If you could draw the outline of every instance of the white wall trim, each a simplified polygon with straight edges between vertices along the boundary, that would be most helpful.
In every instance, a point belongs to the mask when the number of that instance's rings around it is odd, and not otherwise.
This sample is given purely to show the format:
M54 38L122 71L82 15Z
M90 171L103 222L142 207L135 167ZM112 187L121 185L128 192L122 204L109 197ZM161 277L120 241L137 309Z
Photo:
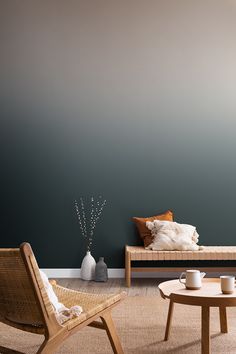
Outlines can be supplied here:
M60 268L45 268L47 269L42 269L47 275L50 278L80 278L80 268L75 269L75 268L71 269L67 268L64 269ZM174 278L179 277L180 272L163 272L160 271L156 272L133 272L132 274L132 278ZM125 276L125 269L123 268L117 268L113 269L112 268L108 269L108 277L111 278L124 278ZM226 269L225 273L223 270L221 273L213 272L212 271L209 275L212 277L218 277L219 275L226 274L236 274L233 272L228 272Z
M70 269L66 268L66 269L57 268L55 269L51 268L48 268L44 269L40 269L45 272L49 278L79 278L80 276L80 268L75 269ZM123 269L108 269L108 277L111 278L124 278L125 272L125 270Z

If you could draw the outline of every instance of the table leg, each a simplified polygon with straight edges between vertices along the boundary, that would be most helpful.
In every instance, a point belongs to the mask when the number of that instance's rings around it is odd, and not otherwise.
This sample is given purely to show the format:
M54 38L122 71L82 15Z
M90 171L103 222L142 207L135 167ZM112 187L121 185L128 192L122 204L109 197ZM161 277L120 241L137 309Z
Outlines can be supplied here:
M167 319L166 327L164 340L167 341L169 337L170 330L172 319L174 304L175 303L171 300L170 299L169 306L169 307Z
M219 307L220 321L221 334L222 333L228 333L227 317L226 308L227 307Z
M210 308L207 306L202 306L201 311L202 330L201 349L201 353L204 354L210 354L210 313Z

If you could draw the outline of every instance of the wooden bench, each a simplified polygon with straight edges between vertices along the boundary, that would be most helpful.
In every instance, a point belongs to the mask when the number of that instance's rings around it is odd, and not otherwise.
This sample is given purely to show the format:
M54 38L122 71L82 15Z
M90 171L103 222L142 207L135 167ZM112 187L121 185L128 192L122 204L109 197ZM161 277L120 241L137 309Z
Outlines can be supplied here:
M236 246L206 246L203 250L197 251L159 251L147 250L141 246L128 246L128 244L125 248L125 272L126 284L129 288L131 284L131 272L148 272L167 271L177 271L177 272L185 270L187 268L179 267L173 267L175 268L168 267L166 268L162 267L156 268L132 267L131 265L132 261L174 261L178 260L183 261L189 261L202 260L217 261L236 260ZM217 272L221 272L225 270L229 271L236 272L236 267L223 267L223 269L218 267L203 268L207 273L213 270Z

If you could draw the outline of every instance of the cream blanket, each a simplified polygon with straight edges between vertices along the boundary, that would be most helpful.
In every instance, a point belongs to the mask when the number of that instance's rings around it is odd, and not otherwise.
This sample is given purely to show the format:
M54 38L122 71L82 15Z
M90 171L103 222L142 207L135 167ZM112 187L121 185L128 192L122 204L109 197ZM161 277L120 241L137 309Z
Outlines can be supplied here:
M201 246L197 245L198 241L199 235L196 230L196 227L191 225L185 224L180 224L175 222L167 221L154 220L153 222L147 221L146 224L147 228L151 231L153 238L153 242L145 249L160 250L189 250L194 251L204 248Z
M70 319L79 316L83 310L81 306L74 306L70 308L70 309L66 307L61 303L59 301L56 294L55 293L51 284L50 283L46 274L40 270L40 274L46 291L50 301L55 311L56 317L59 323L61 324Z

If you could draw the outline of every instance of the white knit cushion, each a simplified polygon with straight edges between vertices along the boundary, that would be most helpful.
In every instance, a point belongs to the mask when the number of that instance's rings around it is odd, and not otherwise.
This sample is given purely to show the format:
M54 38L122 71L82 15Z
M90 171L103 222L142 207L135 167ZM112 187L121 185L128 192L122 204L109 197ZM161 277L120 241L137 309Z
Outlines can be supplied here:
M197 245L199 235L196 230L196 227L191 225L185 224L180 224L175 222L155 220L152 222L147 222L146 224L147 228L151 231L153 238L153 242L146 249L159 250L191 250L193 251L198 250L203 248Z

